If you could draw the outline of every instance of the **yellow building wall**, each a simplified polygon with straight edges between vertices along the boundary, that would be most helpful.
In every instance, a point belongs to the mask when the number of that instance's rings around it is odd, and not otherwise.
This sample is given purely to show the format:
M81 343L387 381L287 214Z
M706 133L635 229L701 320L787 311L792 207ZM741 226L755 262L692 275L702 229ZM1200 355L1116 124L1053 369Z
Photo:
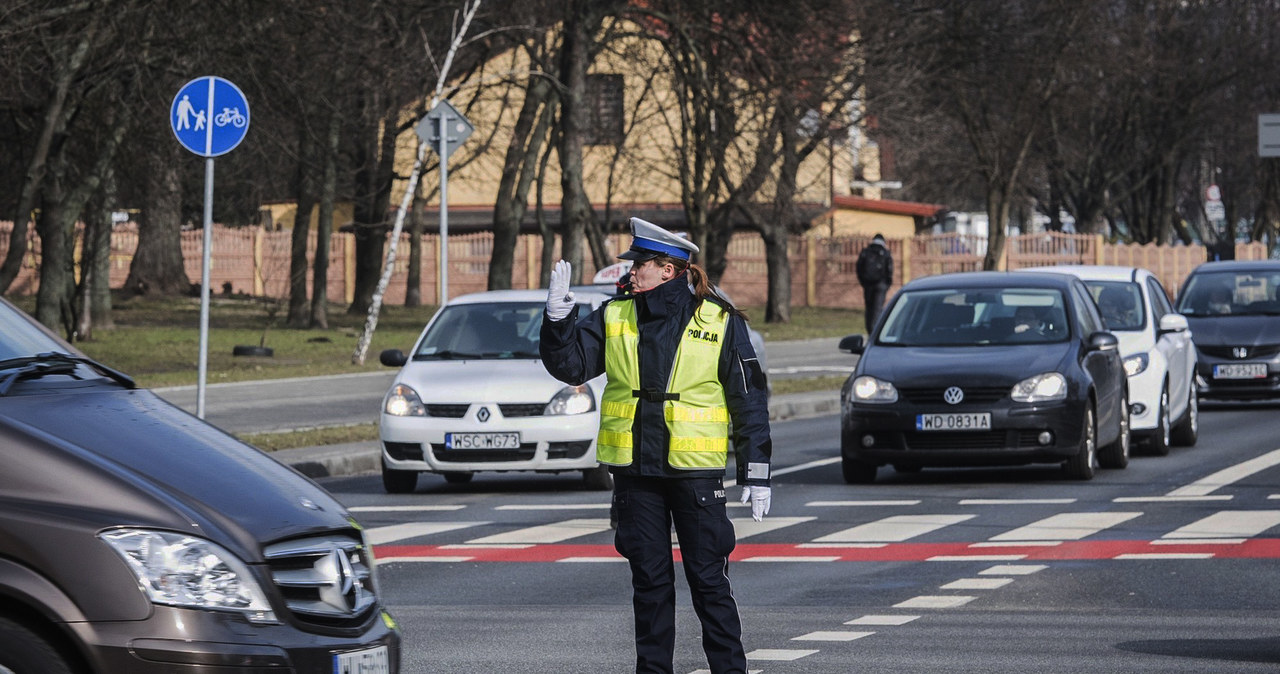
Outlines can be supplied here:
M911 238L915 233L915 222L912 216L865 211L843 208L838 208L832 211L830 225L815 227L808 232L812 236L831 236L835 237L857 235L872 236L877 233L882 234L887 239L898 239Z

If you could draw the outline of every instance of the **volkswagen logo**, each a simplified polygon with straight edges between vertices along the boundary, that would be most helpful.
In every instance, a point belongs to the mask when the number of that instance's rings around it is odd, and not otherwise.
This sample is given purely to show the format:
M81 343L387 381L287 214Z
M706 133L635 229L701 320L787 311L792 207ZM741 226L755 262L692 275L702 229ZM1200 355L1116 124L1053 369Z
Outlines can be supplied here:
M487 407L481 407L477 413L477 419L481 422L486 422L490 419L491 414Z
M959 387L951 386L944 391L943 396L944 401L953 405L958 404L964 400L964 393Z
M1233 356L1238 359L1245 359L1248 355L1248 349L1245 347L1233 347L1232 352Z

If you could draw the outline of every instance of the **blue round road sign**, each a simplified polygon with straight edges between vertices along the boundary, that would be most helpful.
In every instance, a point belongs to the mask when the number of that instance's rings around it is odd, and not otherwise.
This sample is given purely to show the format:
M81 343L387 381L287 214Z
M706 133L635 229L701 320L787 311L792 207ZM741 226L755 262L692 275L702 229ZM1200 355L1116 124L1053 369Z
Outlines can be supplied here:
M243 139L249 127L249 107L246 98L239 88L228 80L213 75L192 80L182 87L173 100L170 115L171 127L179 142L190 151L203 157L215 157L226 153L235 148Z

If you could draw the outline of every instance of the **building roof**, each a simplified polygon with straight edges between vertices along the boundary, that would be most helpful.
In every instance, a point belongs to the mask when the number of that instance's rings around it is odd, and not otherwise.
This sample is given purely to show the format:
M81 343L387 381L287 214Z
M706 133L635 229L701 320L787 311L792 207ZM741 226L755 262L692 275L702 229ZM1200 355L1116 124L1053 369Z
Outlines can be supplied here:
M935 217L948 208L943 205L883 199L872 199L850 196L835 196L833 200L833 207L840 208L876 212L897 215L923 217Z

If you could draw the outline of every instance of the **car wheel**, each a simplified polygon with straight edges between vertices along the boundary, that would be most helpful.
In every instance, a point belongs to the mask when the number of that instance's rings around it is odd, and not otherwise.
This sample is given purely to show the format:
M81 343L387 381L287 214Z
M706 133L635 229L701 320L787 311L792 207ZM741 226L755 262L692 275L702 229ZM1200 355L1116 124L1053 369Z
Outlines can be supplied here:
M395 494L412 493L416 488L418 477L418 471L410 471L398 470L388 467L384 458L381 472L384 489L388 494Z
M59 654L57 649L35 632L6 618L0 617L0 672L38 672L42 674L69 674L73 671L69 665Z
M1194 381L1190 387L1187 409L1182 418L1173 429L1171 438L1175 445L1190 447L1196 445L1198 438L1198 396Z
M474 474L473 472L450 471L441 473L447 483L452 484L466 484L472 481Z
M1090 480L1094 475L1094 464L1096 456L1096 416L1091 402L1087 407L1082 427L1081 438L1077 454L1066 461L1063 466L1069 478L1080 480Z
M601 464L593 468L582 471L583 475L584 487L589 490L598 491L610 490L613 486L613 480L609 470L608 466Z
M1157 427L1150 436L1148 448L1149 452L1157 456L1166 456L1169 452L1171 441L1170 435L1171 431L1170 409L1168 388L1167 384L1162 388L1157 416Z
M1099 451L1098 459L1100 466L1105 468L1124 469L1129 463L1131 443L1129 403L1127 392L1123 395L1121 408L1122 412L1118 437L1111 443Z

